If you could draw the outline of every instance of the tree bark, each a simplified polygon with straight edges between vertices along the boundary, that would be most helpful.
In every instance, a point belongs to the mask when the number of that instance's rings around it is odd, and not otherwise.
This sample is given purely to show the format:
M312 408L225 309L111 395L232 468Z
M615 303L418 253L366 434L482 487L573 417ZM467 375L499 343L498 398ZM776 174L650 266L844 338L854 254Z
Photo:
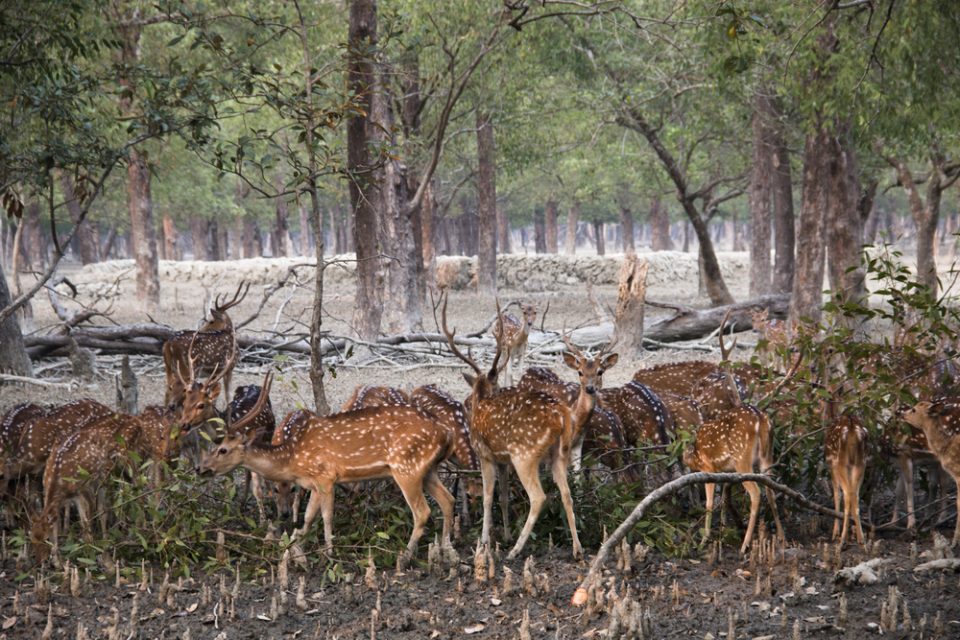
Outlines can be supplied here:
M383 307L381 294L383 279L379 263L380 254L377 212L375 207L377 183L369 150L375 134L370 119L376 83L374 61L370 53L378 44L376 3L372 0L352 0L350 6L347 63L347 87L355 95L358 108L347 120L347 170L350 177L349 183L350 199L354 222L354 239L357 261L357 288L354 325L361 339L372 340L379 334ZM317 239L322 237L322 229L315 231Z
M774 148L772 173L773 221L773 228L775 239L775 251L773 281L773 293L788 293L792 290L795 266L795 218L793 200L793 190L790 157L780 116L781 109L778 103L772 103L776 118L771 130L771 143Z
M100 260L97 234L95 228L88 220L87 224L80 225L74 237L80 260L83 265L95 263ZM72 178L66 173L60 170L59 174L61 186L64 195L64 199L71 221L76 225L81 213L81 205L76 195Z
M209 220L198 215L194 215L190 217L190 226L193 255L193 260L205 261L210 259L210 253L208 247L210 243L211 227Z
M44 269L46 264L46 249L40 223L40 205L35 199L31 199L25 208L23 218L25 242L25 249L29 268L40 271Z
M824 166L831 143L831 133L825 126L821 125L816 131L808 133L805 142L801 208L797 238L797 251L794 281L789 315L792 323L804 319L819 323L821 313L824 272L825 244L824 240L828 173Z
M619 350L635 358L643 349L644 323L644 307L646 299L646 280L649 264L646 260L640 261L634 252L626 256L621 266L618 278L618 299L615 314L615 334Z
M605 250L604 223L598 219L594 219L592 222L594 231L596 252L598 256L605 256Z
M262 257L263 253L263 245L260 228L255 218L252 214L244 214L242 218L242 237L243 258L247 259L251 258Z
M565 249L566 254L571 255L576 255L577 235L580 213L580 202L575 199L568 210Z
M628 256L635 253L634 224L634 218L631 210L629 206L621 204L619 208L620 210L620 216L623 253ZM668 240L669 238L669 226L668 228Z
M278 196L275 200L275 216L274 227L272 237L272 252L274 257L287 257L292 255L292 243L290 235L288 202L285 196ZM285 181L283 173L278 171L275 177L275 187L279 193L285 190Z
M827 153L829 178L826 205L828 249L828 270L832 290L844 302L862 302L866 295L865 274L861 259L862 229L859 206L860 194L859 166L851 136L850 123L841 121L835 124L830 147L821 151Z
M147 153L133 146L129 153L127 169L127 202L131 225L131 248L136 264L137 298L151 307L159 305L160 291L156 232L153 216L151 181ZM137 87L127 71L139 65L141 28L139 7L132 7L119 29L121 38L121 69L118 81L123 89L120 96L120 111L123 118L133 120L137 115L134 111L134 97Z
M32 376L32 364L24 346L23 337L16 312L0 323L0 372L23 376ZM11 304L12 300L2 265L0 263L0 309L4 309Z
M546 252L553 254L558 253L558 205L556 201L548 198L544 214Z
M670 233L669 213L659 197L651 200L649 219L651 251L666 251L675 249Z
M311 230L309 220L309 212L306 206L298 198L297 202L299 218L300 233L299 238L299 244L300 256L307 257L311 254L310 238L311 234ZM333 222L331 218L331 227Z
M162 225L164 240L164 258L167 260L179 260L180 257L177 250L177 241L178 235L173 218L167 214L162 217Z
M479 228L479 245L477 273L478 291L485 293L496 293L497 217L496 203L495 148L493 126L487 113L479 109L476 116L477 137L478 174L477 179Z
M543 254L547 252L546 232L544 210L537 206L534 210L533 220L534 224L534 238L535 252L538 254Z
M511 231L509 218L502 206L497 206L497 221L498 229L497 254L508 254L512 252L511 237Z
M771 292L772 287L770 251L771 247L773 178L775 150L773 146L771 130L773 115L770 97L758 92L753 97L753 109L751 126L753 142L753 156L749 194L749 202L751 227L749 292L751 296L763 295Z

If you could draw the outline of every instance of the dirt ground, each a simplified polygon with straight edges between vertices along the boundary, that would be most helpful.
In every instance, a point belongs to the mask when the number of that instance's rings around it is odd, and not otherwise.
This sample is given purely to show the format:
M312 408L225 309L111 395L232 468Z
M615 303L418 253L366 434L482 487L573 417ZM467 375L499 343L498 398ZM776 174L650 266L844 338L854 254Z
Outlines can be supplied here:
M933 545L927 533L913 546L905 538L872 536L870 552L852 544L838 558L835 547L821 545L829 539L828 521L794 508L786 522L789 543L772 557L754 561L739 559L737 531L730 530L718 559L712 545L681 558L638 550L627 569L612 557L601 581L604 603L591 613L569 606L570 598L588 567L569 558L569 538L535 548L529 578L524 576L524 559L507 563L495 558L493 578L477 582L472 558L475 539L467 535L456 544L461 560L452 567L427 567L425 541L413 566L404 572L382 566L371 577L355 558L334 564L323 559L317 547L306 548L311 569L289 568L289 583L282 589L280 569L257 576L244 570L238 587L233 571L193 569L190 578L174 577L165 585L163 567L148 567L146 582L137 567L129 567L117 587L113 571L95 566L79 573L74 596L60 569L42 572L15 558L14 529L3 529L3 556L0 560L0 638L40 638L50 615L53 638L547 638L678 637L701 638L858 638L882 634L897 638L960 638L960 580L955 573L913 571ZM358 383L414 386L434 382L459 397L467 393L460 364L441 359L375 358L360 353L335 366L335 376L327 379L330 404L340 405ZM597 322L595 306L578 286L542 293L501 292L502 300L532 299L542 311L551 302L545 328L556 331ZM85 395L112 405L117 359L101 358L98 378L71 391L30 386L0 386L0 413L20 401L55 402ZM195 283L167 283L168 295L152 317L180 328L195 328L211 291ZM300 331L309 314L310 292L304 289L273 299L252 327L280 332ZM305 363L284 358L272 397L277 415L312 404ZM451 297L450 320L460 334L479 330L493 317L493 300L457 291ZM624 384L638 367L680 359L718 357L697 349L651 351L640 358L624 358L603 380L609 386ZM134 358L141 382L141 406L161 400L164 372L159 358ZM354 300L348 287L327 292L328 327L335 334L347 333ZM884 559L876 584L849 586L833 582L837 569L874 558ZM132 303L132 282L124 279L115 293L112 320L121 323L145 320L145 314ZM650 292L650 298L702 305L688 282ZM66 381L71 377L67 363L51 361L37 366L40 376ZM245 362L234 376L234 385L259 382L265 367ZM55 320L44 299L34 303L34 328L46 327ZM241 319L255 310L261 294L255 288L232 316ZM594 291L600 306L613 308L615 289L606 285ZM693 514L679 526L692 531L703 524ZM560 367L557 359L533 355L528 361ZM95 289L80 287L82 299L92 303ZM735 284L733 295L745 298L745 283ZM633 611L620 623L616 609ZM588 563L597 548L587 548ZM440 523L435 510L432 530Z

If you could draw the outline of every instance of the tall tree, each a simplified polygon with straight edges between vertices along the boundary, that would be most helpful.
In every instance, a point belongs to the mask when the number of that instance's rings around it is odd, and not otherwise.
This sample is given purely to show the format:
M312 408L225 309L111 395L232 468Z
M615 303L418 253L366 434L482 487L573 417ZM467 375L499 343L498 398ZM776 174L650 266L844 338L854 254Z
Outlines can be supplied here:
M477 181L479 228L479 248L477 268L478 278L478 290L487 293L496 292L497 284L496 256L497 250L496 164L494 130L488 113L478 109L476 116L478 172Z

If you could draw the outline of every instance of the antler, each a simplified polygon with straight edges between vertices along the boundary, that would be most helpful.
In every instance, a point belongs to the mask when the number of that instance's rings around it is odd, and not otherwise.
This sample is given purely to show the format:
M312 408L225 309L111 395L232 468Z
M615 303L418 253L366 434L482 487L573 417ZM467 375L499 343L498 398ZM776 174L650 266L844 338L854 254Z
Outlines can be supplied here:
M262 411L268 400L273 377L272 371L268 371L265 376L258 399L254 406L237 422L229 427L229 431L233 433L241 433L245 431L248 425L254 421Z
M241 281L233 297L228 301L222 304L220 294L216 297L214 309L219 312L224 312L233 307L241 303L245 299L250 287L250 283L246 281Z
M736 338L729 349L725 347L723 338L724 334L724 329L732 309L728 309L724 315L720 325L718 339L719 337L719 344L721 352L721 362L729 362L729 356L735 348L738 340Z
M441 328L446 338L449 346L452 353L471 367L478 376L482 375L482 371L473 359L468 356L463 354L455 344L455 330L451 331L448 327L447 322L447 305L449 294L445 292L441 295L442 299L441 322Z
M187 352L188 375L186 381L182 374L181 361L177 361L175 369L176 374L184 388L189 388L193 383L195 379L195 368L196 358L193 354L193 347L199 332L195 331L191 339Z

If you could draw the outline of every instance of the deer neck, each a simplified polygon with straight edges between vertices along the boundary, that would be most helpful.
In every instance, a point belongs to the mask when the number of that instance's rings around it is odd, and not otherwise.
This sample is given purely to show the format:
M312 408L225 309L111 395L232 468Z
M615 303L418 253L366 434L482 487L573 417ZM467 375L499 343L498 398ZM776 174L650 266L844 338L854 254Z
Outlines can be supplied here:
M247 446L241 465L247 468L270 481L277 482L293 482L296 478L292 471L293 447L288 443L277 445L255 443Z
M592 394L588 393L583 385L581 385L578 395L572 407L572 414L573 422L576 432L582 429L596 405L596 393Z

